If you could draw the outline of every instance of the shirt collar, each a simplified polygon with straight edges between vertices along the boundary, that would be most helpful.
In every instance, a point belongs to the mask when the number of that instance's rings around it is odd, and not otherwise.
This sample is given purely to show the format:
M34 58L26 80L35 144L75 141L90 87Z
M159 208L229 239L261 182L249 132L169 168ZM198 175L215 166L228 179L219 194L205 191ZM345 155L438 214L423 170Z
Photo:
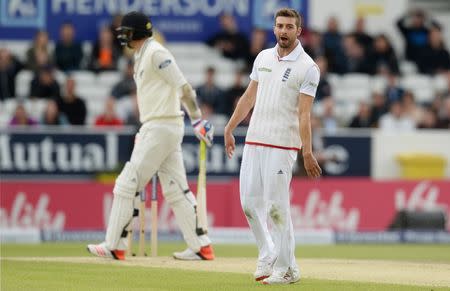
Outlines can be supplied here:
M280 58L278 54L278 49L279 45L277 43L276 46L274 48L274 54L280 62L281 61L296 61L299 57L304 51L304 50L300 42L300 40L297 45L291 53L284 57Z
M145 50L150 42L153 38L154 37L149 37L144 43L140 50L134 54L135 60L137 60L142 56L145 51Z

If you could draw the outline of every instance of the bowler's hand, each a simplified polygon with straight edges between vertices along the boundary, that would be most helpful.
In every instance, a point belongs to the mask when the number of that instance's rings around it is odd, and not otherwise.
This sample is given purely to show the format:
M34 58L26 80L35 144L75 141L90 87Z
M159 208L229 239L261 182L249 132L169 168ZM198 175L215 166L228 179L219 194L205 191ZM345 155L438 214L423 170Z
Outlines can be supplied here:
M235 148L235 139L231 131L226 127L224 133L224 139L225 147L225 151L228 157L229 158L231 158L233 156Z
M321 176L322 171L316 159L311 152L303 155L304 162L304 166L307 173L309 177L313 178L317 178Z

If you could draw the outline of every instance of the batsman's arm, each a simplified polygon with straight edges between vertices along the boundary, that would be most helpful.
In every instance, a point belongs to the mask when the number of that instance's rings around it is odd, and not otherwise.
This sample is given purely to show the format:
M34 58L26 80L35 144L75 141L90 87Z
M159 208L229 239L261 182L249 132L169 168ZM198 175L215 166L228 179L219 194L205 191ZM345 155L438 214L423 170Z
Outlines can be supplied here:
M232 136L233 131L239 124L248 114L254 106L256 101L256 97L258 82L253 80L251 80L246 90L239 100L235 109L229 121L225 127L224 133L225 143L225 150L229 158L233 155L235 147L235 141L233 135Z

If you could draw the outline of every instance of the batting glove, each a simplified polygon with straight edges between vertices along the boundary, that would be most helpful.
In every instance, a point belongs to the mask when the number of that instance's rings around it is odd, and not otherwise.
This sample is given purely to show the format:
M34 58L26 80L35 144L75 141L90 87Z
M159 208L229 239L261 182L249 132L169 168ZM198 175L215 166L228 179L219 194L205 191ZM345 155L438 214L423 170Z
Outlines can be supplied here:
M203 140L209 148L212 145L214 132L214 126L207 120L199 119L192 122L192 125L194 129L194 132L196 136L199 140Z

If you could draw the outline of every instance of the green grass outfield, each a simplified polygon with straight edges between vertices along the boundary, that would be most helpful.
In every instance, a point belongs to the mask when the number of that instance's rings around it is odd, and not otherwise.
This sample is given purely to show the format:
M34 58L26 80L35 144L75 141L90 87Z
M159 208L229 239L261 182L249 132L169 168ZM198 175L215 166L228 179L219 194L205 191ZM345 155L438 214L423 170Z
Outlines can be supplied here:
M149 266L130 265L120 266L121 262L110 262L102 259L97 259L102 264L83 263L78 260L62 262L50 261L55 257L72 257L92 259L85 249L85 243L47 243L38 245L1 245L1 290L163 290L253 290L267 288L274 290L288 289L303 290L450 290L450 287L420 286L348 281L315 279L307 277L302 279L300 283L287 286L265 286L253 281L251 272L245 273L241 271L213 272ZM425 263L432 268L434 263L444 266L444 272L448 264L448 275L450 279L450 245L337 245L335 246L298 246L296 254L299 259L339 259L392 261ZM216 257L250 258L256 261L256 247L249 245L215 245ZM184 249L185 245L181 243L161 243L159 249L159 255L172 262L169 257L173 251ZM51 260L45 262L30 258L45 257Z

